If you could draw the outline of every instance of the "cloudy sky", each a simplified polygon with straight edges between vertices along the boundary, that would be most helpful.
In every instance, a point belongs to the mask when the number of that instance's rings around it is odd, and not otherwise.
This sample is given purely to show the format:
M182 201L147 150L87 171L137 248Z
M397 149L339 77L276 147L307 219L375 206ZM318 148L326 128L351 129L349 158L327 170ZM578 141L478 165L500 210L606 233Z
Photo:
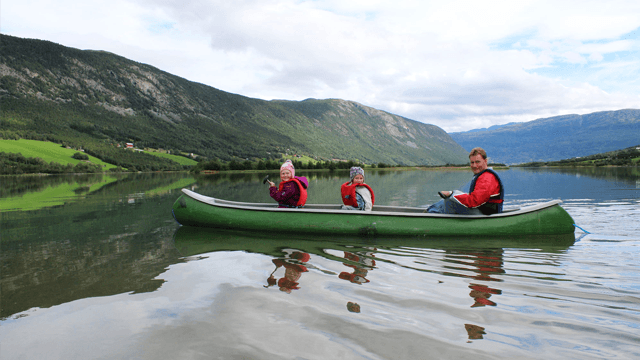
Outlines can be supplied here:
M341 0L41 0L3 0L0 6L0 32L19 37L41 39L80 49L106 50L136 61L149 64L167 72L229 92L267 100L276 99L337 98L351 100L415 120L436 125L449 132L460 131L565 114L583 114L598 111L640 107L640 0L515 1Z

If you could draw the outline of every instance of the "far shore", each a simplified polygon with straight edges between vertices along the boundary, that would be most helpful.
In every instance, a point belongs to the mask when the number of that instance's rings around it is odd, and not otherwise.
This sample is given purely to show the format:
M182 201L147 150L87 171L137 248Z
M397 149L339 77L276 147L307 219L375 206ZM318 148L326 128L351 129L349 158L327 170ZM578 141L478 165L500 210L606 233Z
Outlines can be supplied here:
M377 168L366 167L365 165L365 170L370 171L413 171L417 170L426 171L470 171L470 166L404 166ZM189 173L189 170L181 171L139 171L135 172L121 171L123 172L110 171L91 173L59 173L55 174L49 173L34 173L12 174L1 174L0 177L7 176L46 176L69 175L96 175L100 174L105 175L131 174L138 173ZM506 166L490 166L489 167L495 170L507 170L513 167L522 168L601 168L605 167L616 168L627 167L634 168L638 166L606 165L602 166L553 166L549 165L535 166L522 166L518 165ZM251 170L203 170L196 174L201 174L210 175L212 174L251 173L278 172L278 169L263 169L259 170L253 169ZM299 168L298 171L305 172L319 172L346 171L350 169L309 169Z

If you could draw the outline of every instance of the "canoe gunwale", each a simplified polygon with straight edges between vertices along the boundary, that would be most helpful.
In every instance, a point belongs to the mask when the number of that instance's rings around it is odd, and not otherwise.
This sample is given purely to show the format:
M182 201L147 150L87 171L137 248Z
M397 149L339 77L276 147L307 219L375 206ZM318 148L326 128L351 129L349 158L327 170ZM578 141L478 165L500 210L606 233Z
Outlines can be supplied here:
M486 215L469 215L449 214L427 213L426 208L412 207L388 206L375 206L373 211L369 212L348 210L341 210L340 205L330 204L314 204L308 205L303 208L278 208L277 205L270 203L254 203L238 202L219 199L203 195L187 189L182 189L183 194L196 201L212 206L242 210L268 212L287 212L302 213L335 214L370 216L418 217L421 218L443 218L466 219L488 219L503 218L537 212L561 204L562 200L554 200L509 211L498 214Z

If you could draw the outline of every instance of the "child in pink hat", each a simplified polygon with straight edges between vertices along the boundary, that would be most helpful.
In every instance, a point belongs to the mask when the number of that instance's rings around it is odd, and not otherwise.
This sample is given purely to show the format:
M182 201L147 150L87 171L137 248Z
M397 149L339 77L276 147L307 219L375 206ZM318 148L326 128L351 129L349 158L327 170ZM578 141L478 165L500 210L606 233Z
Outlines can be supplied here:
M291 160L287 160L281 165L280 172L281 182L277 188L274 182L269 181L269 186L270 196L275 200L276 200L281 208L300 208L305 205L307 198L308 181L306 177L300 176L295 176L295 169Z

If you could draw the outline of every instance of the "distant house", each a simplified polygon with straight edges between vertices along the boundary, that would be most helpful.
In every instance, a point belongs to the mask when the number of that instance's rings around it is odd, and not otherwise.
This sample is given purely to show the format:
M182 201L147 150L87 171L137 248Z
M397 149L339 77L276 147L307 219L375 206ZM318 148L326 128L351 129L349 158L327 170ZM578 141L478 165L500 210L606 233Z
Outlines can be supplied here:
M124 148L128 149L132 149L134 148L134 144L132 143L126 143L126 147Z

